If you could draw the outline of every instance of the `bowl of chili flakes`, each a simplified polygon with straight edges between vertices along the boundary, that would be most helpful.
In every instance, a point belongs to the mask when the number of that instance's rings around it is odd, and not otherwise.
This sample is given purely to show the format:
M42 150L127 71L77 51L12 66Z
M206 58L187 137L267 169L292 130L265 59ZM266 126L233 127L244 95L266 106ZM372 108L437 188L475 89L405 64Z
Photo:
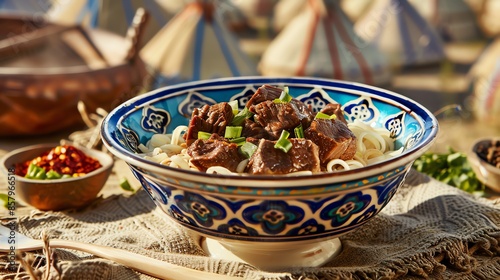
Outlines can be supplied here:
M47 211L51 210L56 211L81 208L85 207L95 199L104 186L112 170L113 164L113 158L105 152L78 146L51 144L38 144L17 149L6 154L0 161L0 168L4 174L11 176L15 173L15 198L40 210Z

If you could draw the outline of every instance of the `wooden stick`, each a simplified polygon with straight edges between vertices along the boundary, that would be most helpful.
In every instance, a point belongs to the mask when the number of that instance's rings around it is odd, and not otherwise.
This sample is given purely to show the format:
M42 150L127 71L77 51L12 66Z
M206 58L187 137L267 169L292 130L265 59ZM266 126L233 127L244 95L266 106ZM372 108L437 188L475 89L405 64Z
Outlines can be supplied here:
M81 29L75 29L64 32L61 36L62 41L79 55L86 63L89 68L94 69L104 68L108 66L107 61L103 58L102 54L96 50L95 46L82 34Z
M46 41L45 39L49 36L61 33L75 28L75 26L66 26L50 25L39 29L24 33L16 35L0 40L0 58L5 58L9 56L13 56L17 55L21 52L36 48L45 43Z

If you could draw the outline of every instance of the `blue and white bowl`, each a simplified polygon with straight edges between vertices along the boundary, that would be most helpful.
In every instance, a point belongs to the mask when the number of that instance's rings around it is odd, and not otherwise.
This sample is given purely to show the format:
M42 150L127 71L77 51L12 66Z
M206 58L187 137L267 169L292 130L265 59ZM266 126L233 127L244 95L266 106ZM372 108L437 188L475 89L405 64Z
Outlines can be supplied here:
M130 100L113 110L105 119L102 126L102 136L105 146L116 156L126 161L158 207L180 224L213 242L204 242L205 248L213 254L226 249L237 257L262 268L274 270L285 266L308 265L320 265L332 258L339 250L338 237L361 226L382 210L403 182L415 159L424 153L432 145L438 131L438 121L428 110L414 101L393 92L362 84L314 78L279 78L244 77L238 78L208 80L175 85L158 89ZM187 125L193 109L206 104L213 104L224 101L238 100L241 108L253 93L263 84L288 86L293 96L318 110L327 103L336 102L341 104L348 122L359 120L386 129L395 140L396 149L404 147L403 154L360 169L300 176L243 176L212 174L169 167L143 159L138 153L139 144L145 144L155 133L170 133L178 125Z

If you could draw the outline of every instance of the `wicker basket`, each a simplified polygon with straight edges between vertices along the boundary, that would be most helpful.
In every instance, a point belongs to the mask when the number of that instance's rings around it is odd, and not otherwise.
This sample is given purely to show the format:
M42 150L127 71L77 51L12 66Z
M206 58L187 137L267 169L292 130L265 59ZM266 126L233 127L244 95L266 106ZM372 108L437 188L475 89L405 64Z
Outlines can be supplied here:
M144 89L147 72L144 64L134 49L134 41L102 30L85 30L88 41L95 44L94 49L99 51L105 66L90 67L87 61L71 50L63 53L57 48L52 48L52 44L68 27L58 26L52 23L31 19L26 16L1 16L0 21L0 89L0 137L45 134L80 126L83 122L77 107L79 100L83 101L88 112L93 112L99 107L108 111ZM11 48L1 48L1 43L11 38L26 39L26 43L22 42ZM48 31L54 34L28 37ZM19 36L25 34L24 38Z

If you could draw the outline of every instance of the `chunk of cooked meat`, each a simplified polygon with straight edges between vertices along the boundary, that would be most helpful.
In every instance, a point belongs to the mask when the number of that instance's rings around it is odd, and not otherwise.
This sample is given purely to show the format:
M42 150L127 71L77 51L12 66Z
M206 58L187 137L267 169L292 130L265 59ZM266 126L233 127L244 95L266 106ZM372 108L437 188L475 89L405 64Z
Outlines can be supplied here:
M269 140L275 140L279 138L282 130L286 130L292 133L294 128L302 124L303 127L308 127L314 117L311 111L307 107L306 105L301 102L296 100L286 103L275 103L272 101L268 100L251 107L250 110L254 115L254 120L266 130L269 135Z
M244 137L249 137L261 139L260 138L268 139L269 137L268 132L260 125L249 119L245 119L245 120L242 126L243 126L241 135Z
M345 123L337 120L323 119L315 119L311 124L304 132L305 138L312 140L319 148L319 155L321 163L324 164L333 159L349 160L353 158L356 152L356 138L352 131L347 126Z
M268 85L264 85L260 87L259 87L249 100L246 105L246 107L250 108L252 106L268 100L273 100L279 98L283 90L281 88Z
M292 148L286 153L279 149L274 148L276 141L261 139L257 149L251 157L246 171L251 174L269 175L278 174L286 174L301 171L312 171L313 173L320 172L319 150L317 145L307 139L291 138Z
M201 131L209 133L216 133L223 136L225 131L226 126L230 124L234 117L233 111L231 106L226 102L223 102L212 105L205 105L201 108L195 108L193 111L190 122L188 126L188 129L184 136L188 146L192 144L198 137L198 132Z
M245 158L238 152L238 148L237 144L232 143L215 139L203 140L202 138L195 141L188 147L187 152L191 157L191 163L201 171L205 172L209 167L216 166L222 166L235 173L238 164Z
M336 103L330 103L320 110L321 112L331 116L331 115L335 114L337 118L336 120L339 120L347 124L347 122L343 114L343 111L340 104Z

